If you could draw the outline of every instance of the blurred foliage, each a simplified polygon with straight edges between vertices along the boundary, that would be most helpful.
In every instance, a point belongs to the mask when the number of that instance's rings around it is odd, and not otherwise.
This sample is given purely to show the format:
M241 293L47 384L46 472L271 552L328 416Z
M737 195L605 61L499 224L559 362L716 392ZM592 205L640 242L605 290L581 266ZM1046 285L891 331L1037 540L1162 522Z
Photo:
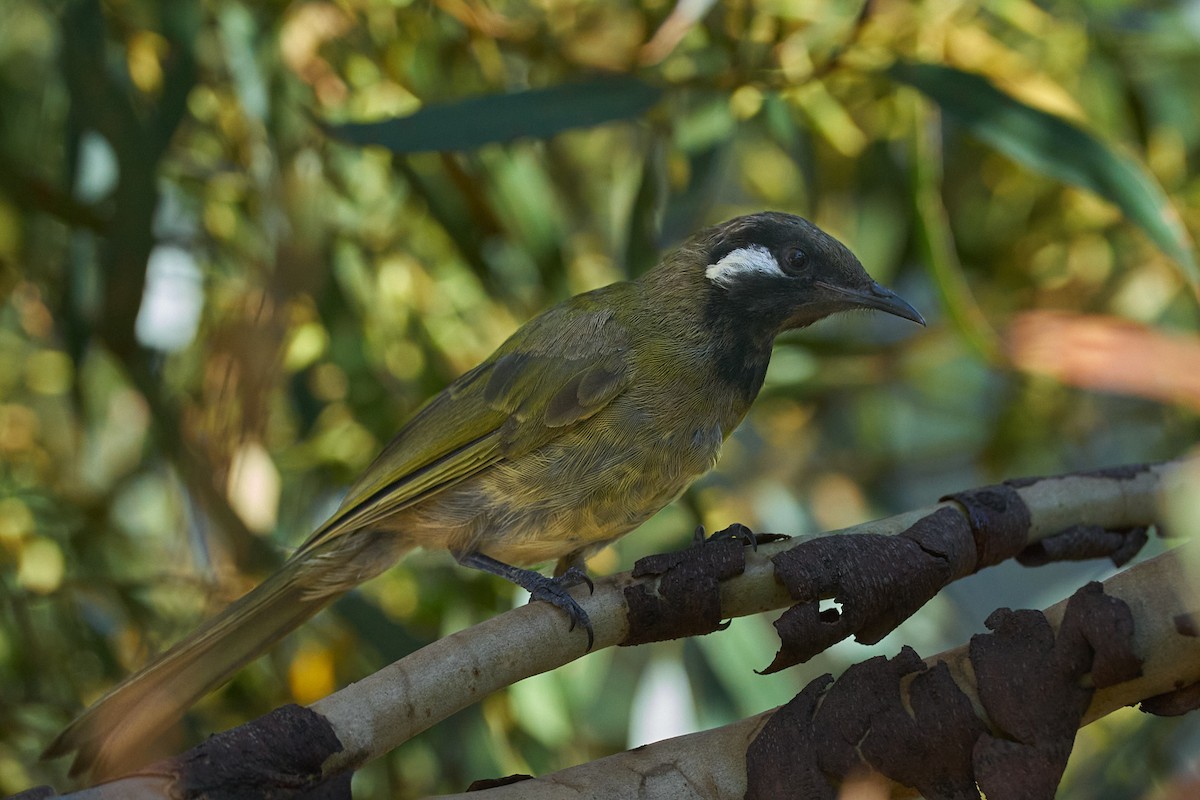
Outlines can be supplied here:
M638 555L683 546L696 522L799 533L836 527L931 502L945 492L1006 477L1180 456L1197 438L1196 404L1171 387L1181 362L1165 358L1087 361L1088 341L1041 340L1042 358L1011 352L1005 333L1022 312L1041 309L1118 319L1197 352L1193 237L1200 227L1200 19L1195 2L968 0L629 2L606 0L356 0L248 3L243 0L4 0L0 19L0 792L63 779L64 763L38 763L39 750L80 707L259 576L330 511L344 488L419 402L485 356L522 321L554 300L646 270L662 250L704 224L767 207L799 212L844 238L876 277L920 306L932 324L921 332L876 314L834 319L780 342L763 395L714 474L591 566L600 573L627 568ZM996 605L1044 606L1109 569L1094 563L1025 570L1007 564L955 585L875 649L845 643L806 667L760 678L777 644L766 616L695 641L596 653L461 713L355 777L359 797L414 796L509 772L543 773L697 725L715 725L784 701L812 677L908 641L926 655L963 641ZM345 599L203 703L163 745L171 749L292 700L307 702L441 636L521 602L504 582L457 568L442 554L421 554ZM1062 797L1136 797L1196 752L1197 722L1120 714L1084 731ZM564 100L537 122L565 132L442 154L343 142L329 136L376 121L429 133L421 119L385 121L431 107L470 141L513 137L503 95L546 90ZM597 72L615 72L644 99L607 91L589 104ZM975 90L956 94L914 79L911 66ZM1144 378L1102 381L1095 367L1119 372L1136 360ZM1124 178L1095 183L1115 163Z

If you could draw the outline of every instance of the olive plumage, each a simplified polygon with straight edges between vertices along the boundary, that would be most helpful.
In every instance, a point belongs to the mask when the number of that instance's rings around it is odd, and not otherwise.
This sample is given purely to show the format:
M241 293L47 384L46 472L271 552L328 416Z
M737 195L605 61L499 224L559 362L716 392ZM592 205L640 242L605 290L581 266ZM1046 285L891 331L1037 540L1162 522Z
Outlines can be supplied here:
M913 307L874 282L847 248L811 223L789 214L761 212L700 231L640 278L581 294L547 310L521 327L484 362L456 380L417 411L348 492L338 510L298 548L276 573L92 705L49 745L46 756L77 752L72 771L107 777L136 766L145 744L201 697L338 596L388 568L414 547L448 549L461 563L503 575L558 606L590 632L589 620L564 588L583 579L582 559L639 526L715 465L723 442L743 419L763 382L775 336L840 311L872 307L924 324ZM557 560L556 579L518 568Z

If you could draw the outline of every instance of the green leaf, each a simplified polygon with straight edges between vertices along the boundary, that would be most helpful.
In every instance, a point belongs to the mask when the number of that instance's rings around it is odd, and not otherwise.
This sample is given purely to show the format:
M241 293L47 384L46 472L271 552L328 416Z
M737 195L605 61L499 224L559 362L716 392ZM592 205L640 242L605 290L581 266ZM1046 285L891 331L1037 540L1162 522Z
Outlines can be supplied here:
M1093 192L1115 204L1150 236L1159 248L1177 262L1194 286L1200 285L1200 271L1194 253L1194 245L1162 188L1140 164L1114 150L1096 136L1057 116L1030 107L998 89L984 77L940 65L898 62L888 71L893 78L914 87L939 104L943 111L985 142L1031 169Z
M547 138L567 129L593 126L612 121L639 116L656 103L662 93L661 89L629 75L599 76L542 89L474 97L451 103L429 104L412 115L373 123L332 125L326 127L333 136L353 144L380 145L396 153L472 150L488 143L508 141L522 137Z

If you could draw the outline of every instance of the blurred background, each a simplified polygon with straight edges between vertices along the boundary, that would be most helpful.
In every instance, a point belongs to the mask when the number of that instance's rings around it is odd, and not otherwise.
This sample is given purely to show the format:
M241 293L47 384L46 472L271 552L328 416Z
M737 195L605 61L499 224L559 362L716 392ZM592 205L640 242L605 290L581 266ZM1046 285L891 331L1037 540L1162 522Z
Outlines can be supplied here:
M80 708L205 616L247 589L335 507L343 490L420 402L483 358L525 319L565 296L641 273L695 228L767 207L806 215L848 243L873 275L924 311L927 330L879 314L847 314L781 340L757 406L727 446L718 471L590 566L599 575L629 568L638 556L685 546L696 523L798 534L832 529L930 503L947 492L1006 478L1185 456L1200 431L1195 236L1200 217L1200 3L779 0L348 0L307 2L220 0L6 0L0 6L0 793L48 781L64 789L66 762L39 763L38 752ZM1044 607L1113 569L1102 562L1027 569L1005 564L953 586L877 647L843 643L807 666L759 677L778 645L767 614L701 639L600 652L488 698L355 775L357 797L413 797L515 772L540 774L677 733L724 723L784 702L815 676L910 643L924 656L964 642L996 606ZM200 705L163 743L171 751L288 702L308 703L437 638L525 601L506 582L454 566L446 554L419 554L334 606ZM1061 797L1140 797L1190 764L1200 750L1197 716L1157 720L1127 709L1081 732Z

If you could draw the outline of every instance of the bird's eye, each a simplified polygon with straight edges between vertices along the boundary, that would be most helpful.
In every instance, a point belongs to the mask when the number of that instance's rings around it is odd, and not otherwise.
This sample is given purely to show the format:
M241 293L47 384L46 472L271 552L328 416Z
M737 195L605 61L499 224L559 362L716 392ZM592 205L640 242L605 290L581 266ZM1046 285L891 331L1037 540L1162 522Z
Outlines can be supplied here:
M807 263L808 257L806 253L799 248L793 247L787 250L784 255L784 262L783 266L784 270L790 274L796 274L803 270Z

